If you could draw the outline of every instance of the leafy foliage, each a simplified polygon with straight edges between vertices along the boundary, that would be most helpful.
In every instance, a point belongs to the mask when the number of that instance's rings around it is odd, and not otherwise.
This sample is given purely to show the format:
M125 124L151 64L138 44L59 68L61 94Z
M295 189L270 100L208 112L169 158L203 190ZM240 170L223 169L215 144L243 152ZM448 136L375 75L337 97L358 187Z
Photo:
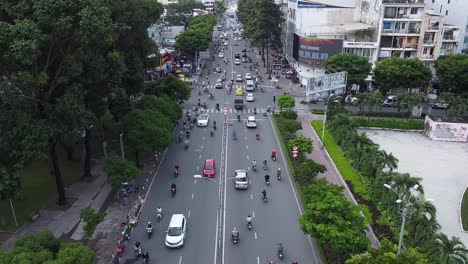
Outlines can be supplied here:
M120 188L124 182L127 182L134 179L138 176L140 172L138 168L132 163L126 160L114 159L108 159L105 163L105 171L107 175L109 183L111 184L114 189Z
M176 40L175 47L180 49L187 54L192 56L199 52L206 50L209 46L210 41L212 36L213 28L216 24L216 18L212 15L204 15L202 16L197 16L191 20L187 29L176 36Z
M143 99L138 102L136 106L138 109L147 110L152 110L160 112L171 120L171 122L175 122L182 117L182 109L178 103L173 99L164 94L164 95L158 97L151 95L144 96Z
M188 25L188 23L193 14L193 9L203 9L204 7L203 3L192 0L180 0L176 3L170 3L165 6L166 12L165 21L169 23L172 26L183 26Z
M302 186L306 186L312 183L312 182L316 177L319 173L323 173L326 171L326 167L322 164L316 162L312 160L304 160L300 166L300 169L297 176L298 176L297 180L300 185Z
M418 94L410 92L406 93L405 93L398 96L396 104L399 111L402 107L406 108L409 114L409 120L411 117L411 113L415 107L421 104L421 98Z
M415 88L422 87L430 81L432 76L431 71L418 59L405 59L394 57L378 62L374 70L376 86L381 93L385 96L390 89L395 88Z
M303 193L305 202L305 210L303 216L299 219L302 229L307 233L327 244L342 254L353 254L363 252L369 245L369 241L364 232L367 227L367 223L365 218L361 216L359 208L351 203L342 193L343 187L327 183L326 179L315 179L312 184L303 189Z
M147 86L145 94L150 95L155 95L159 97L166 95L178 102L187 100L190 96L191 88L188 84L183 81L172 75L167 76L169 77L164 78L152 83Z
M311 153L313 149L312 140L312 139L304 137L305 136L300 135L288 141L288 145L290 149L293 149L293 147L298 147L299 154L300 153Z
M139 164L139 153L148 153L155 149L157 150L161 150L168 146L172 140L172 128L170 119L159 112L151 110L143 110L135 109L124 118L122 125L122 130L124 133L125 142L135 150L135 155L136 163Z
M278 100L278 105L280 106L281 110L284 108L293 108L295 105L295 101L294 97L293 97L289 95L283 94L285 95L281 95Z
M90 208L82 208L80 212L80 216L85 223L86 223L83 227L83 229L88 237L92 235L97 225L105 219L106 213L104 212L101 213L99 212L96 213L94 209Z
M0 263L29 263L33 264L52 263L63 264L67 263L86 264L92 264L94 260L95 255L93 251L81 243L64 243L54 236L50 230L44 229L38 233L22 237L17 240L12 251L8 252L4 252L0 250Z
M330 73L345 71L347 72L347 80L346 87L350 87L352 84L356 84L360 85L365 83L364 79L365 80L371 71L372 65L366 57L360 56L353 53L346 53L342 52L331 57L325 60L325 70L327 74Z
M453 116L456 120L460 117L462 113L468 109L468 101L467 99L449 92L445 92L440 94L439 99L443 102L448 103L448 112L449 116Z
M431 257L438 261L437 263L449 264L454 263L466 263L468 260L468 251L460 240L459 238L453 237L450 239L444 233L438 233L433 245L431 253Z
M371 115L375 107L381 109L384 100L382 95L380 92L376 91L375 92L365 93L360 93L357 95L358 101L358 103L360 107L361 112L364 113L364 108L368 111L366 111L368 118Z
M298 116L297 112L291 109L288 109L282 112L281 113L281 117L292 120L296 120Z
M434 66L437 71L437 75L440 81L440 85L443 91L447 92L458 93L464 93L468 92L468 55L464 54L455 54L457 55L446 56L442 56L437 59Z
M368 120L363 118L356 118L358 117L352 119L361 127L374 127L381 128L398 129L413 130L411 129L418 130L423 130L424 128L424 121L422 120L416 120L382 119L378 119L376 118Z
M381 247L379 249L375 249L371 248L365 253L354 255L351 259L346 260L345 264L425 264L429 262L426 255L417 251L416 249L410 248L404 251L398 256L396 254L397 250L397 246L393 244L389 241L384 239L381 243Z

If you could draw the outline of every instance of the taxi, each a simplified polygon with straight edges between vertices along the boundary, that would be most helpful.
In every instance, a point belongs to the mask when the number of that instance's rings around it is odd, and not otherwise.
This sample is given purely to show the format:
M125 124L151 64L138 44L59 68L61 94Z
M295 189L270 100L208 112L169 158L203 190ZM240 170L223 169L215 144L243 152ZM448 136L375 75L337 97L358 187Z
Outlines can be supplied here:
M243 96L243 89L241 88L237 88L236 91L235 95L236 93L236 96Z

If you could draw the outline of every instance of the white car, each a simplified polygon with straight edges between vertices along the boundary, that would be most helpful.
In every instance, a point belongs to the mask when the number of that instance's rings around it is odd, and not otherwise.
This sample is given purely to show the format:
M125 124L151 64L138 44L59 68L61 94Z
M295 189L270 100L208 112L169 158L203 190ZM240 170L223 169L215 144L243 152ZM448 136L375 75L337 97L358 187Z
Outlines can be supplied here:
M228 46L228 42L226 42L228 41L224 42L224 46Z
M185 235L186 231L186 225L187 225L185 216L182 214L173 214L170 220L169 226L166 232L165 245L170 248L178 248L183 246L184 244Z
M251 73L246 73L245 75L245 79L248 80L252 80L252 77Z
M220 52L222 53L219 53L219 57L222 58L224 58L224 53Z
M236 82L242 82L243 81L242 76L243 75L238 74L236 77Z
M249 185L249 181L248 179L247 172L244 170L236 170L235 173L235 178L234 185L236 189L247 189Z
M235 59L235 63L236 65L240 65L240 60L239 59Z
M198 117L197 124L197 125L201 127L205 127L208 126L209 119L209 115L207 114L202 114Z
M254 100L254 95L250 93L246 95L246 101L249 102L254 102L255 98Z
M255 128L257 127L256 120L255 116L248 116L247 119L247 124L246 122L247 128Z

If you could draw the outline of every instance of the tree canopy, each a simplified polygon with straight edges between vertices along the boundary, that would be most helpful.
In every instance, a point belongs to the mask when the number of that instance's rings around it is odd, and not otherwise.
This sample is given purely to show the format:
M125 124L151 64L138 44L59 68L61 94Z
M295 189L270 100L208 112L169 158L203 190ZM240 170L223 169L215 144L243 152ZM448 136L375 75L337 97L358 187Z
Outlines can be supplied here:
M430 69L423 64L419 59L404 59L393 57L394 58L385 59L378 62L374 70L375 81L377 89L385 96L389 90L396 88L417 88L422 87L428 84L432 77Z
M353 53L346 53L342 52L331 57L325 60L325 70L327 74L332 73L344 71L348 72L346 87L349 87L354 84L360 85L365 84L365 80L370 73L372 68L372 64L368 60L366 57L360 56Z
M305 208L304 214L300 217L299 221L303 230L309 234L335 249L340 254L360 253L367 249L370 243L366 236L365 231L367 227L367 221L361 214L359 208L351 203L342 193L343 187L327 183L326 179L315 179L312 184L303 189Z
M176 40L175 47L180 49L187 54L192 56L199 52L204 51L208 48L211 41L212 36L213 28L216 24L216 18L212 15L203 15L192 18L189 23L189 27L187 29L176 36Z
M50 230L45 229L34 235L30 235L22 237L16 240L13 250L9 252L0 251L0 263L10 263L27 264L25 263L40 264L46 263L49 264L63 264L67 263L84 264L93 264L95 254L92 250L81 243L65 243L55 237Z
M468 92L468 55L464 54L455 54L457 55L443 56L439 57L436 61L434 66L437 72L437 75L439 79L441 89L446 92L459 93L464 93Z
M186 26L193 14L193 9L203 9L204 7L203 3L192 0L180 0L176 3L170 3L165 6L166 12L165 21L169 23L170 25L175 26Z
M108 180L111 185L115 190L121 187L123 182L127 182L133 180L138 176L140 172L138 168L133 164L127 160L113 159L106 160L104 169L107 175Z

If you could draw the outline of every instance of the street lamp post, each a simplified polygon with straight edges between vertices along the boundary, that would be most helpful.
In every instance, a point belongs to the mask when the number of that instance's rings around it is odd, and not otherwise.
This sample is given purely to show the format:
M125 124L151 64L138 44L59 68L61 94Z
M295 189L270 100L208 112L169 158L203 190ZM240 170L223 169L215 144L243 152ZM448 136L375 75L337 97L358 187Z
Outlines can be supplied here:
M124 133L121 133L120 136L120 144L121 150L122 160L125 160L124 148L123 141L123 137Z
M410 195L408 198L404 200L399 197L405 197L402 195L395 190L393 189L391 185L384 183L384 187L394 192L399 198L395 201L395 202L403 207L401 210L402 217L402 221L400 230L398 246L397 254L397 258L400 255L401 251L402 244L405 225L407 216L413 213L413 205L418 202L420 201L418 197L414 197L416 201L412 202L411 203L410 198L414 196ZM410 188L414 191L417 191L420 185L416 184ZM427 201L431 201L431 199L427 199Z

